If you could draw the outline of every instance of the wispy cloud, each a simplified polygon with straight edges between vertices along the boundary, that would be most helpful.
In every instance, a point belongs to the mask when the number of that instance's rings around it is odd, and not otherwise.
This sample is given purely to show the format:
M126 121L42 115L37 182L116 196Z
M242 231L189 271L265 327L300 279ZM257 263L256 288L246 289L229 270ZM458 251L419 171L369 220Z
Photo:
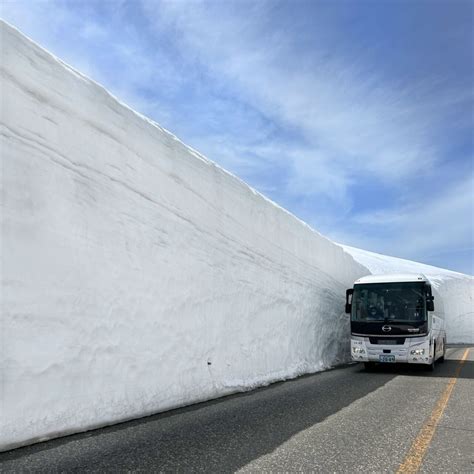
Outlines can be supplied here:
M322 44L319 50L304 51L291 43L286 31L269 30L268 18L272 13L271 3L261 3L235 11L214 3L163 2L160 6L157 21L162 22L163 15L179 32L177 38L183 49L190 50L213 74L232 84L241 95L242 99L254 104L275 120L296 128L306 137L308 150L315 150L315 154L305 153L308 168L320 167L324 176L331 167L336 175L368 173L393 184L435 163L438 158L432 135L437 128L435 109L449 105L449 98L443 96L437 97L437 104L430 99L433 86L431 79L407 87L381 79L372 67L367 70L363 64L345 56L343 52L335 50L328 56L330 45ZM156 2L144 2L146 10L152 17L156 11ZM315 30L323 30L318 36L326 38L326 27L315 19ZM303 159L300 154L297 168ZM322 192L328 191L323 184Z
M473 225L474 221L474 180L472 175L468 176L445 190L439 191L435 189L428 195L423 194L416 199L399 207L353 215L349 221L345 232L332 237L340 238L353 245L365 248L370 248L381 253L393 254L393 249L397 248L397 254L408 258L441 264L446 255L452 255L452 264L447 266L453 268L457 265L472 274L474 265L473 253L474 233ZM347 229L352 226L355 231L351 235ZM392 243L397 241L397 247Z

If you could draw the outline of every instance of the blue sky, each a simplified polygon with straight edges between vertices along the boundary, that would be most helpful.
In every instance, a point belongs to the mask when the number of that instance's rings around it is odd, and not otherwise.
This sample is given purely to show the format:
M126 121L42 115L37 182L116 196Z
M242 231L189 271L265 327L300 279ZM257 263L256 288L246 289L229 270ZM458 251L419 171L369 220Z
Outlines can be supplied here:
M469 1L316 1L146 1L7 1L2 3L1 16L65 61L95 79L123 101L151 118L325 235L342 243L473 274L474 180L473 170L474 90L473 3Z

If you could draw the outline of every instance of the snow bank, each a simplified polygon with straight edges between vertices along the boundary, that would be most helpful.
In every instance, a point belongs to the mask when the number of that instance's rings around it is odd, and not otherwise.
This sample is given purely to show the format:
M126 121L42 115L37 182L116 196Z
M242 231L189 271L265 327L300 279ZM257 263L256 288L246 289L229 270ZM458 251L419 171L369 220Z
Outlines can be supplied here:
M0 445L3 449L169 409L329 367L347 358L348 319L343 312L345 288L368 271L339 247L185 145L168 132L123 105L101 87L60 61L2 22L2 116L2 200L1 205L2 269L1 422Z
M410 272L408 273L423 273L429 278L443 299L446 321L447 340L451 343L474 343L474 278L467 275L411 261L379 254L346 246L341 246L360 263L365 266L374 274Z

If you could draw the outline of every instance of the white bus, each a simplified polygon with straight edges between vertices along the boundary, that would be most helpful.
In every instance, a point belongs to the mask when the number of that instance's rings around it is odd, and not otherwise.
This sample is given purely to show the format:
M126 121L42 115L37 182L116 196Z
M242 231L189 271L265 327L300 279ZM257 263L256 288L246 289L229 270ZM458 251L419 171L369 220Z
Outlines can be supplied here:
M377 363L398 363L425 364L430 371L434 369L435 362L444 360L446 349L446 338L442 300L431 285L429 280L422 274L389 274L366 276L355 281L353 288L346 291L346 313L351 314L351 352L352 360L365 363L366 368L370 369Z

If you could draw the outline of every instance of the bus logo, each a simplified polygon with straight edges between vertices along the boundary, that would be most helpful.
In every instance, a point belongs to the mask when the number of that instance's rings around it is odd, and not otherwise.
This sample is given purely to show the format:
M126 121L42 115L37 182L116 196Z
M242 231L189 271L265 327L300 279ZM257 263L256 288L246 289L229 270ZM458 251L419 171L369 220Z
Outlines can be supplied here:
M392 326L385 325L382 327L382 331L386 332L390 332L392 328L390 327Z

